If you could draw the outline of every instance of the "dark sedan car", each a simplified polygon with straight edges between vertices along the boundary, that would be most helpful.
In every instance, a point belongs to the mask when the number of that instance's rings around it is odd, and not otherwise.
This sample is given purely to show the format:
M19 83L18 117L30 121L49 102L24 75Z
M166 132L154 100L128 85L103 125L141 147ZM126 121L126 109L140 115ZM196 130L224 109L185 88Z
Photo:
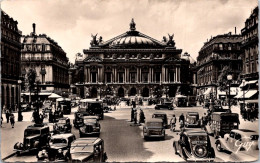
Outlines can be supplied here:
M99 136L100 134L101 127L98 119L98 116L84 116L83 119L84 119L83 122L83 126L79 128L79 131L80 137L86 136L90 136L94 135Z
M60 118L57 123L54 124L53 129L54 134L65 133L71 133L71 130L72 126L70 122L70 119L67 117L63 117L65 118Z
M180 155L185 161L192 162L190 161L203 162L214 161L215 155L214 149L211 145L210 139L206 132L204 130L198 129L190 129L183 132L182 133L181 131L179 140L173 142L173 147L175 151L175 154Z
M161 104L157 104L155 107L155 111L156 110L164 109L173 110L173 107L172 102L165 102Z

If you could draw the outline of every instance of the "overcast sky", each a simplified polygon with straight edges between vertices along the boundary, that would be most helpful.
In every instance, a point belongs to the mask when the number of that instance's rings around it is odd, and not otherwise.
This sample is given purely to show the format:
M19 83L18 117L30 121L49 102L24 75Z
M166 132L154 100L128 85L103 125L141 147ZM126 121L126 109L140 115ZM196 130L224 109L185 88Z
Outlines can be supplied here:
M198 55L198 52L208 38L216 35L230 32L234 33L234 28L237 27L238 34L244 26L245 20L249 17L251 12L258 4L258 0L4 0L1 4L1 8L10 16L19 22L18 27L24 36L32 32L32 23L36 23L36 33L41 34L45 33L57 42L65 51L71 62L75 62L75 54L79 52L83 54L83 49L88 49L90 45L91 33L101 35L105 41L123 33L129 30L129 23L133 17L135 21L137 30L158 40L161 41L163 36L174 33L174 38L177 49L183 49L183 53L188 51L195 60Z

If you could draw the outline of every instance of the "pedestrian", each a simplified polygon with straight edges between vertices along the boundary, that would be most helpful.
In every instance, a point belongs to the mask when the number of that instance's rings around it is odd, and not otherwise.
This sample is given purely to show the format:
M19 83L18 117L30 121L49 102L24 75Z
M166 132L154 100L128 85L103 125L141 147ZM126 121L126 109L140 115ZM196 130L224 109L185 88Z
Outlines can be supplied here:
M134 124L137 124L137 110L135 110L134 113Z
M53 114L52 110L50 110L49 115L49 123L52 123L53 121Z
M145 122L145 118L144 113L142 109L140 109L139 117L140 115L139 119L139 123L144 123Z
M1 114L1 116L1 126L2 128L2 124L3 118Z
M171 127L171 131L174 131L175 126L176 122L176 118L174 113L173 116L170 121Z
M12 112L10 115L10 121L12 128L14 128L15 120L14 114Z
M184 123L184 116L182 112L179 118L179 122L183 121Z
M42 113L40 113L39 116L39 122L40 124L44 122L43 121L44 118Z
M7 123L9 123L9 120L10 114L8 109L6 109L5 113L6 115Z
M201 119L201 128L204 129L205 129L205 127L207 124L206 114L205 112Z
M134 108L132 108L131 111L131 122L135 121L134 120Z

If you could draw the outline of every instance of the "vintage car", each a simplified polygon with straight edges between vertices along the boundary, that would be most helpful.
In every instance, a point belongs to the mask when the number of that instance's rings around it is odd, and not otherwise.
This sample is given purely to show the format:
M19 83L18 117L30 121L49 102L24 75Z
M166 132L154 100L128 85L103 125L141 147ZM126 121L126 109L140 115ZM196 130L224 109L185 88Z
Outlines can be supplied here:
M163 102L162 104L158 104L155 106L155 110L165 109L172 110L173 110L173 106L172 102L168 101L170 102Z
M100 131L101 127L98 119L98 116L84 116L83 119L83 126L79 128L79 133L80 137L88 136L93 135L99 136L100 135Z
M156 118L161 119L163 120L163 124L164 128L167 128L168 127L168 123L167 114L163 112L155 112L154 114L153 112L152 118Z
M61 158L57 158L58 152L62 152L64 156L69 156L69 150L71 143L76 139L75 135L70 133L65 133L67 134L60 134L54 135L50 138L49 145L49 149L47 150L48 154L48 161L55 161L60 159ZM37 154L39 161L40 159L41 153L45 152L43 151L39 151L38 156ZM64 158L64 160L68 160L68 158Z
M71 99L69 98L60 98L56 99L56 106L59 107L60 107L60 108L64 115L65 114L70 114L71 112Z
M198 129L190 129L180 133L180 137L178 141L174 141L173 143L173 147L175 151L175 154L177 154L181 156L185 161L192 162L194 161L199 162L203 162L214 161L215 155L214 149L211 145L209 136L207 134L204 130Z
M213 133L216 136L214 137L219 137L219 136L223 137L225 133L231 133L229 132L233 129L238 129L239 127L239 115L237 113L219 112L213 112L211 115L210 128Z
M165 130L163 125L163 121L162 119L152 118L151 119L147 119L144 126L143 127L143 135L145 140L150 137L158 137L164 139L165 139Z
M71 143L70 152L71 161L74 162L104 162L107 160L107 156L105 151L104 150L104 143L103 139L99 138L79 138L77 139Z
M19 142L17 142L14 146L14 150L18 155L22 153L39 150L47 146L48 146L48 138L50 135L50 131L49 126L42 124L35 124L27 127L24 132L24 138L23 143Z
M67 117L62 117L64 118L59 118L58 122L54 124L53 128L53 132L54 134L67 133L71 133L71 130L72 126L70 122L70 119Z
M21 104L21 111L24 112L32 110L31 109L29 105L30 104L25 103L23 104Z
M76 115L90 116L94 115L99 117L100 121L102 119L104 119L104 113L102 105L102 100L96 99L83 99L79 101L80 104L77 112L75 112L75 121L77 121L76 117L77 118L78 116Z
M185 127L187 128L196 127L194 128L199 127L200 127L200 123L199 114L198 112L187 112L184 124L185 124Z
M188 101L187 96L181 95L176 95L175 98L175 105L178 107L186 107L188 105Z
M259 148L258 147L258 140L259 136L257 132L251 130L245 129L233 129L235 130L231 130L230 133L224 135L224 138L218 138L216 141L216 149L220 152L225 150L228 151L233 152L233 158L240 158L240 156L251 157L255 157L255 159L258 159ZM239 156L240 155L235 156L237 154L242 154ZM240 159L239 162L241 162Z

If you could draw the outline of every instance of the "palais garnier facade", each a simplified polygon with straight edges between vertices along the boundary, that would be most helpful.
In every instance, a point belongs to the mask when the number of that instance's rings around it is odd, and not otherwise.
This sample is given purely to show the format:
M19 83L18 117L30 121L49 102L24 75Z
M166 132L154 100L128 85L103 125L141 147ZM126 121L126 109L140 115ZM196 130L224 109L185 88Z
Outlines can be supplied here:
M75 64L77 71L74 76L78 80L73 85L78 95L83 98L101 98L110 96L117 97L173 97L177 94L187 95L192 93L192 89L190 89L190 76L189 67L190 63L189 59L182 58L182 50L175 47L175 43L172 35L164 36L163 41L159 41L136 30L136 25L133 19L130 24L130 30L107 41L103 41L102 37L97 37L97 35L92 35L91 48L83 50L84 54L77 54Z

